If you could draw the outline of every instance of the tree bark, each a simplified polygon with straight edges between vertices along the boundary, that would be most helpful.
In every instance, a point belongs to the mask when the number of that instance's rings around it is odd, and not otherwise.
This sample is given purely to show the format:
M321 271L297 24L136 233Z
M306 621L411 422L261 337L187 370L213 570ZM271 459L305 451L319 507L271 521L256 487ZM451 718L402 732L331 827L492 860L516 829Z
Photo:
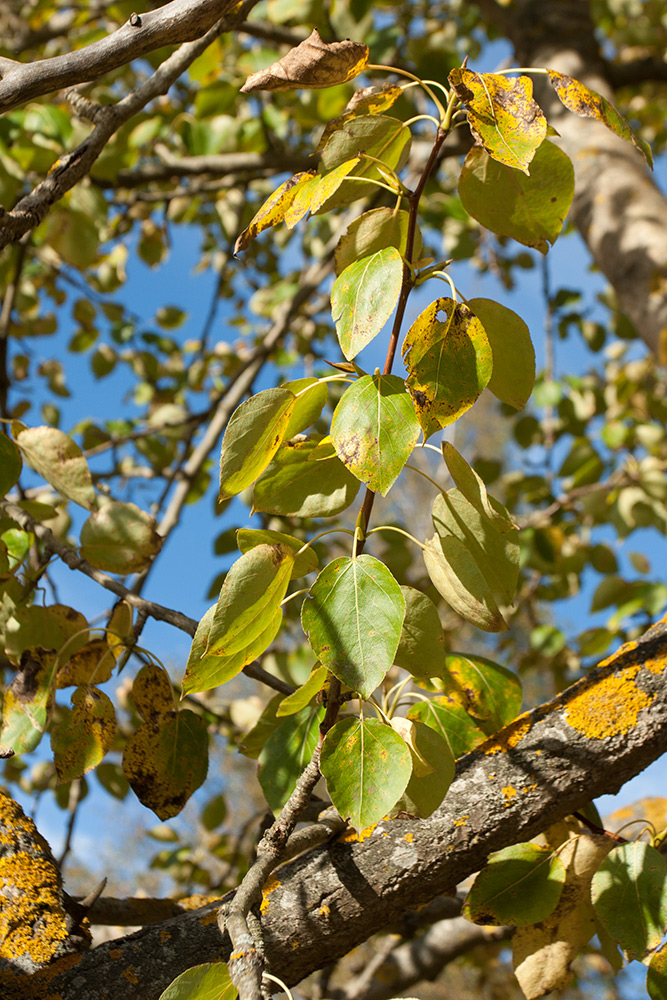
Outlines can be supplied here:
M483 866L490 852L530 838L600 795L613 792L667 750L667 617L638 640L627 645L554 700L524 715L458 762L456 777L440 809L428 820L388 819L359 835L348 834L283 866L264 889L261 918L268 969L290 984L333 961L408 911L448 891ZM16 1000L48 994L51 1000L155 1000L174 977L193 965L228 958L229 942L220 938L216 923L216 903L147 928L82 955L63 958L31 977L7 972L0 976L3 1000Z

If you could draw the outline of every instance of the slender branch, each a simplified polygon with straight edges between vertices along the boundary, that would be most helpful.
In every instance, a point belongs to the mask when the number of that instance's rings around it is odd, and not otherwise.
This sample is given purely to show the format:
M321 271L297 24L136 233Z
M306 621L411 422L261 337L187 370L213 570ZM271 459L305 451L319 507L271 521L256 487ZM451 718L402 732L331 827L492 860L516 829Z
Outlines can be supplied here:
M98 187L115 189L141 187L149 183L172 180L178 177L198 177L204 174L213 177L244 172L252 173L270 170L273 174L288 171L296 172L313 168L314 159L298 153L285 152L257 153L249 152L216 154L175 158L167 158L163 153L163 162L151 164L132 170L121 170L113 181L94 179Z

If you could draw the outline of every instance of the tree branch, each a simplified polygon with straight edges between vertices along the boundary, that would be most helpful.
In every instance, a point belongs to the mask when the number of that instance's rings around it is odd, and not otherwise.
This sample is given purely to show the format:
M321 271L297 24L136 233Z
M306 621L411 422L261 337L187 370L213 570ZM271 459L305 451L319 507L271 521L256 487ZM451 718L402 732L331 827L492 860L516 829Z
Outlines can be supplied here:
M361 838L348 833L278 869L263 899L262 928L268 968L290 985L337 958L410 910L441 894L481 868L490 852L533 836L601 794L614 792L667 749L667 619L662 620L636 643L630 643L557 698L523 716L457 762L457 775L441 807L427 820L396 819L382 822ZM64 959L40 973L40 986L58 1000L78 1000L81 981L97 1000L154 1000L175 976L191 965L229 958L229 941L221 943L215 919L216 903L112 942L78 958L75 968ZM26 979L4 975L4 1000L24 1000Z

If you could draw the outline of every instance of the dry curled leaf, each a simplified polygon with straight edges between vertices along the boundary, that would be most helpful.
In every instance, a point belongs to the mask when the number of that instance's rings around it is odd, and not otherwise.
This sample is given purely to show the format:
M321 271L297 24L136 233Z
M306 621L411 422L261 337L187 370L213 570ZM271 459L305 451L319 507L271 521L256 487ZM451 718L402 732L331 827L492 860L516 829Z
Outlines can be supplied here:
M354 42L348 39L340 42L325 43L316 28L310 36L290 51L282 58L265 69L251 75L241 89L242 94L260 90L273 91L284 91L303 88L310 89L329 87L346 82L361 73L368 61L369 49L365 44Z

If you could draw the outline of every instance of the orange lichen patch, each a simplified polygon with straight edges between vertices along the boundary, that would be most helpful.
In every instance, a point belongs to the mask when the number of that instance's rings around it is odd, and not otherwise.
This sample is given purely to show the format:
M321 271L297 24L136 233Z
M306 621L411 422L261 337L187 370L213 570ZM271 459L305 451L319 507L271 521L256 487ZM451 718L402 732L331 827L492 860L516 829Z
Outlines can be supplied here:
M642 662L642 667L652 673L657 674L663 673L667 668L667 658L661 657L653 657Z
M495 780L496 776L496 772L489 772L487 775L488 780Z
M638 643L635 639L624 644L608 657L598 663L598 667L604 667L615 661L620 657L633 651L638 647Z
M516 746L527 734L531 727L531 723L530 719L526 714L518 718L503 729L493 737L480 745L479 749L487 755L493 755L499 753L505 753Z
M60 883L56 866L47 857L33 856L24 851L17 852L0 860L0 958L14 962L19 956L27 956L37 965L45 965L57 955L60 944L68 937L68 920L62 904Z
M504 799L504 805L506 808L512 805L514 800L517 796L517 790L512 786L506 786L501 789L501 793Z
M217 922L217 915L215 911L213 911L199 918L199 922L201 926L208 926Z
M165 945L171 938L171 934L168 930L161 929L159 934L160 942Z
M347 831L341 835L340 840L344 842L361 842L371 836L373 832L376 828L378 824L374 824L370 826L358 832L358 833L352 829Z
M469 814L466 814L454 821L454 827L461 827L466 825L469 818Z
M412 843L414 840L414 834L412 833L407 833L403 838L404 841L408 843Z
M594 680L584 686L567 704L565 715L567 723L574 729L590 738L604 739L625 733L636 724L639 712L651 704L655 696L642 691L636 686L635 678L642 665L633 665L617 674Z
M269 897L276 889L280 887L281 883L277 878L270 878L265 885L262 892L262 901L260 905L260 912L264 913L269 905Z
M293 951L298 950L300 946L298 941L297 940L293 940L290 942L290 946Z
M135 971L134 972L135 967L131 966L123 971L122 976L129 982L136 985L139 981L139 979Z
M330 907L326 905L322 905L317 912L318 916L327 917L330 912Z
M110 958L115 960L122 958L123 954L122 949L114 948L115 949L110 949L108 953Z
M219 897L211 895L195 894L190 896L181 898L178 902L179 907L187 911L198 909L218 899Z
M536 751L535 749L535 755L537 756L542 754L542 750L541 749L537 749Z

